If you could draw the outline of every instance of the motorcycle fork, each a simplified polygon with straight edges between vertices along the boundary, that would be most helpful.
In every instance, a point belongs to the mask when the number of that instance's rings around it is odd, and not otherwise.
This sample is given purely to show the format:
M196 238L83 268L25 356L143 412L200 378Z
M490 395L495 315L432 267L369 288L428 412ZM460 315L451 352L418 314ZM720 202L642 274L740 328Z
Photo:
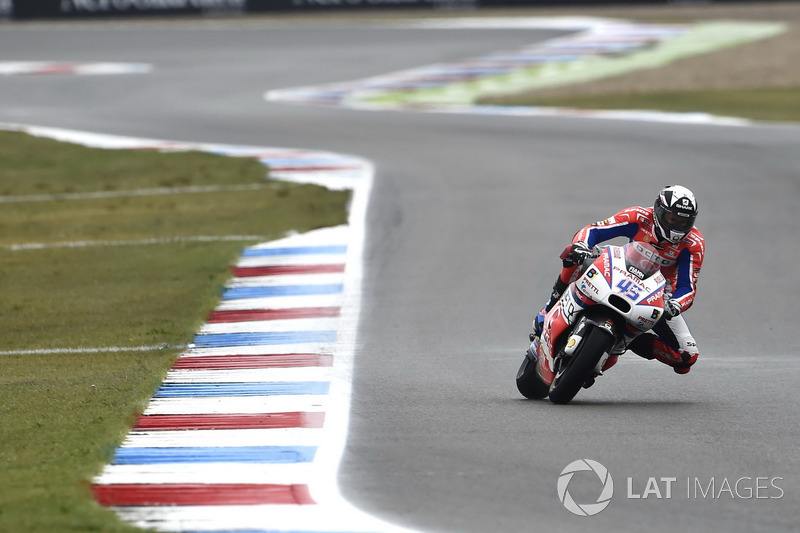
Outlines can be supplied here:
M556 376L567 365L580 346L590 327L599 327L607 331L612 332L606 327L604 327L599 323L604 321L584 315L579 317L574 326L562 340L560 338L559 347L554 358L553 371ZM610 356L610 352L606 352L602 358L598 361L594 371L595 376L603 375L603 367Z
M586 321L582 316L575 325L564 333L558 342L558 349L555 351L556 355L553 359L553 373L557 375L569 362L583 337L585 331ZM570 345L574 340L575 344L571 346Z

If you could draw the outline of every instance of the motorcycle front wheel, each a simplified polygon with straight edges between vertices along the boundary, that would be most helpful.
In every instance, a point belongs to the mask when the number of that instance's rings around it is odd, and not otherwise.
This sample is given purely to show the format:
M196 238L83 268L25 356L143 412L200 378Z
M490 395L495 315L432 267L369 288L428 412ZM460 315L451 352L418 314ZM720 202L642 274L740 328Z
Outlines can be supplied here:
M589 328L587 333L571 357L563 363L563 367L558 371L549 389L549 399L556 404L565 404L570 402L588 379L592 378L594 369L604 353L608 353L614 344L614 338L605 330L594 326Z

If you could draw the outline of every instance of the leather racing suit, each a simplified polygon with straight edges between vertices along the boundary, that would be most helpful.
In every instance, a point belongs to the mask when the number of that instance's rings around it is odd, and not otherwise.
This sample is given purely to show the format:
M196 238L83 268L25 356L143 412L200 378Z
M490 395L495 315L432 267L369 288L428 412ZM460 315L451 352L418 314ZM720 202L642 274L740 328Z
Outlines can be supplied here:
M664 264L662 271L667 281L666 297L678 303L682 313L692 306L696 293L696 285L703 261L705 250L704 238L698 229L694 228L679 242L659 241L654 231L653 208L634 206L622 210L611 217L587 226L576 233L571 242L583 241L590 247L622 236L631 241L647 242L655 247ZM659 321L651 332L640 335L628 348L646 359L656 359L671 366L678 373L687 373L699 356L697 345L683 317L681 313L671 319ZM565 285L573 281L578 265L562 268L560 279ZM603 369L608 369L616 363L619 354L612 355ZM569 246L561 258L570 250Z

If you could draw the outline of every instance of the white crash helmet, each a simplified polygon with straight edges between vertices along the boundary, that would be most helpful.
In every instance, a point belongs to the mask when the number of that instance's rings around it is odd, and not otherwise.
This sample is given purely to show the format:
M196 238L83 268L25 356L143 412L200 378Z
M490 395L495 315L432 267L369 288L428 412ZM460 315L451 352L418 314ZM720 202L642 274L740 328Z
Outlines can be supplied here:
M693 229L698 210L695 196L688 188L678 185L670 185L661 190L655 201L653 214L656 237L661 241L665 240L674 243L680 242Z

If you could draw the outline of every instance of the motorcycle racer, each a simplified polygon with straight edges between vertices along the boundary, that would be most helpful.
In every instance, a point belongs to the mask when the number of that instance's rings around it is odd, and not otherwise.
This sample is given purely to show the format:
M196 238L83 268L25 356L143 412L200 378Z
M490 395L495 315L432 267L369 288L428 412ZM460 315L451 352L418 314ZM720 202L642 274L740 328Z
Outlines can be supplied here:
M696 293L696 285L705 253L705 243L701 233L694 225L698 211L695 196L687 187L671 184L660 191L652 208L637 206L629 207L604 220L588 225L575 234L570 245L560 255L563 267L548 302L535 319L531 341L540 336L545 314L553 307L571 282L580 274L579 267L595 245L619 237L634 241L646 242L655 247L662 263L661 269L667 283L663 320L659 321L652 330L637 337L627 348L647 359L656 359L670 366L679 374L687 374L699 356L697 345L682 315L693 303ZM611 354L603 369L608 369L616 363L619 354Z

